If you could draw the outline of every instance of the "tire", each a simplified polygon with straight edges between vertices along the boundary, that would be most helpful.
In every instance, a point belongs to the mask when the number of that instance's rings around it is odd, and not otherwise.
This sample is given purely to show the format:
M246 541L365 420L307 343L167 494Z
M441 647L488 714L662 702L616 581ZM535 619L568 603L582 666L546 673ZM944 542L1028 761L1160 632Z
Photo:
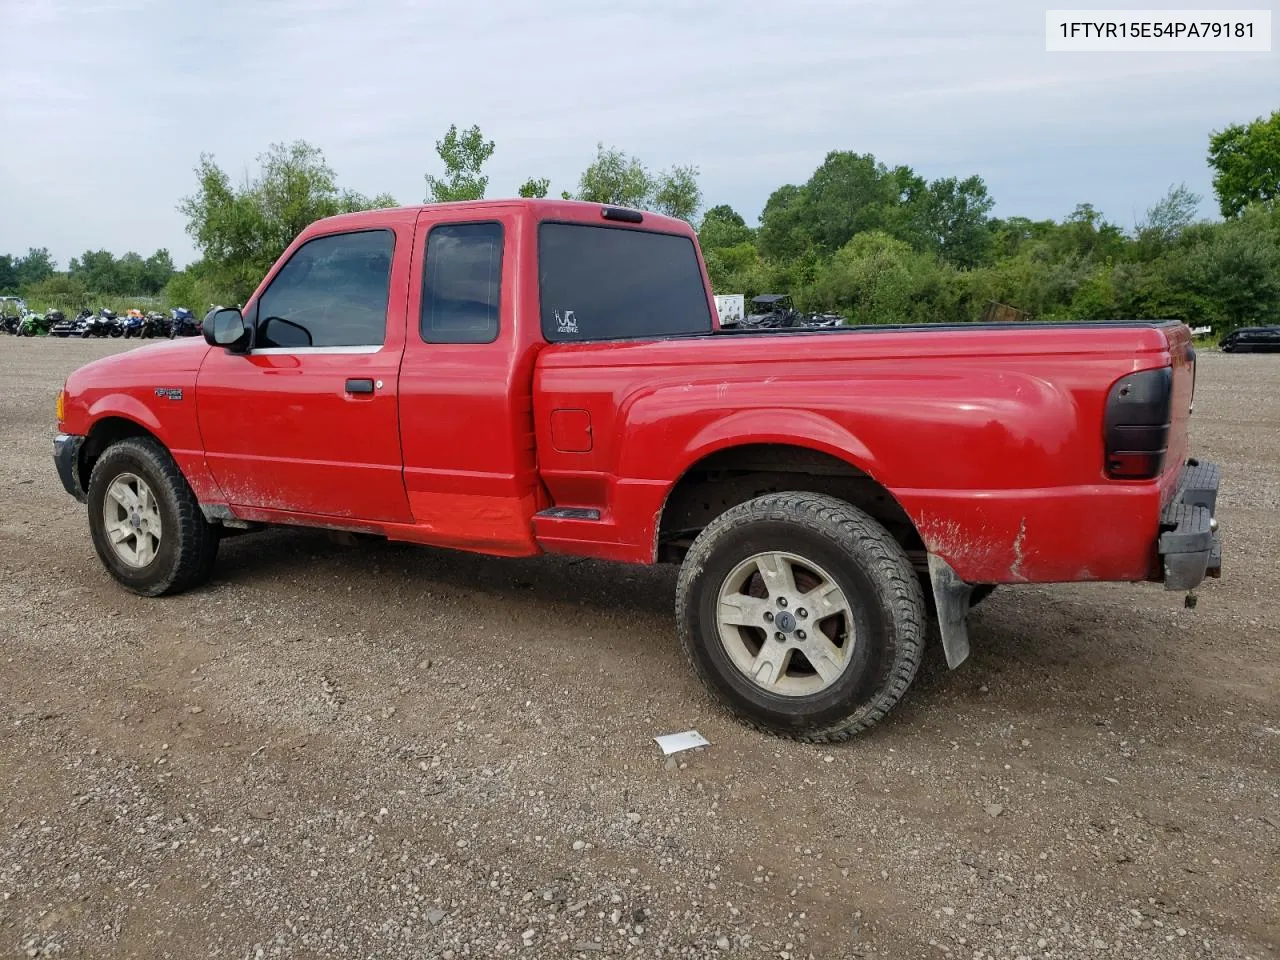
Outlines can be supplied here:
M125 439L109 447L94 465L87 494L90 531L96 552L109 573L124 587L142 596L157 596L181 592L209 579L220 542L217 529L205 520L194 494L167 450L155 439L144 437ZM117 481L137 491L135 480L145 485L159 520L160 534L157 544L151 541L152 553L150 560L139 565L129 562L113 544L107 532L107 495ZM111 510L123 513L127 510L113 498ZM133 539L136 547L142 534ZM145 560L145 556L139 555L134 559Z
M679 634L684 654L708 689L737 717L764 732L811 742L841 741L874 725L899 701L915 677L925 640L926 608L919 582L905 551L881 525L853 505L829 496L803 492L768 494L731 508L702 530L687 554L678 577L676 608ZM805 595L816 606L816 583L843 608L840 614L820 616L803 606ZM765 588L766 575L785 583L787 578L765 571L780 564L790 570L794 590ZM736 617L751 623L746 628L719 622L724 609L750 610ZM749 674L764 657L764 674L775 673L772 683L760 683Z

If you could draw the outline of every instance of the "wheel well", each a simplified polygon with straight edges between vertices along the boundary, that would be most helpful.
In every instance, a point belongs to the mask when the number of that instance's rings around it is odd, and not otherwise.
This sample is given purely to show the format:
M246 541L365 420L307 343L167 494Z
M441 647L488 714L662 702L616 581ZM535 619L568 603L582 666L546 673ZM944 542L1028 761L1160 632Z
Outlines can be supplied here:
M911 519L889 491L862 470L837 457L808 448L782 444L755 444L735 447L713 453L692 465L671 489L663 509L658 532L657 554L660 561L680 561L697 534L713 519L735 505L767 493L794 490L829 494L858 507L882 524L907 551L914 564L923 569L925 561L924 545Z
M112 445L122 440L133 437L148 437L156 439L154 434L135 421L121 417L105 417L93 425L80 449L79 455L78 470L81 488L87 491L93 468L98 458Z

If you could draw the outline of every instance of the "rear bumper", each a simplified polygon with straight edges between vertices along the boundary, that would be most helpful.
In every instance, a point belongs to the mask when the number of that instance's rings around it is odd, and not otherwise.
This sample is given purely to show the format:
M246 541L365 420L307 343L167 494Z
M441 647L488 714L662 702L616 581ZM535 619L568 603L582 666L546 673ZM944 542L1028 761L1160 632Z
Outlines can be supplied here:
M1193 589L1207 577L1219 577L1221 570L1221 542L1215 517L1216 501L1220 480L1220 470L1216 464L1190 459L1183 467L1174 495L1162 511L1158 549L1165 588L1172 591Z
M86 494L79 481L78 456L84 438L76 435L58 434L54 439L54 461L60 479L67 492L81 502L85 502Z

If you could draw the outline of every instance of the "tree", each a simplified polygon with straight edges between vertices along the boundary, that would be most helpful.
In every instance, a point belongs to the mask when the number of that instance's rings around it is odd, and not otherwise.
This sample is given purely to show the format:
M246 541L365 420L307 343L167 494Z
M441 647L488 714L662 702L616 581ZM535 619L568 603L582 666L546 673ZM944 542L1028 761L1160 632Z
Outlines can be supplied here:
M0 293L12 294L18 292L19 280L17 269L17 260L10 254L0 255Z
M1145 217L1136 224L1135 232L1140 245L1159 247L1174 242L1185 228L1195 222L1202 198L1183 184L1171 185L1164 197L1146 211Z
M550 180L545 178L530 178L523 183L518 189L518 195L523 198L545 198L549 190Z
M811 305L838 310L856 324L877 324L951 320L954 313L954 294L949 283L950 274L939 265L934 257L914 251L908 244L881 231L864 231L855 236L820 269L809 298Z
M29 287L26 292L33 304L38 304L46 308L54 307L73 313L90 306L91 293L81 280L67 273L55 273Z
M113 254L106 250L85 251L81 256L70 261L69 270L70 277L82 283L86 289L94 293L106 293L111 294L124 292L119 265Z
M301 230L315 220L341 213L396 205L395 199L385 193L370 198L351 190L341 190L320 149L302 140L290 144L276 143L258 157L259 173L236 187L210 154L202 155L196 169L198 185L195 193L182 199L178 209L187 217L187 230L201 254L202 277L215 300L243 302L277 258Z
M704 216L698 228L699 242L704 254L719 249L751 242L753 232L747 227L744 219L731 206L721 204L711 208Z
M992 241L990 212L994 204L981 177L971 176L963 180L951 177L935 180L905 203L917 213L911 219L917 249L934 252L957 267L972 268L985 260Z
M563 193L564 198L637 209L645 209L692 222L701 205L702 195L697 179L698 169L692 166L675 166L655 174L651 173L640 160L615 147L606 148L598 142L596 157L582 173L576 194Z
M651 209L664 215L692 222L701 206L702 192L697 180L698 169L692 166L675 166L658 174L653 181L652 193L649 199Z
M425 178L427 186L427 202L441 203L445 202L483 199L490 178L481 173L481 169L495 151L494 141L485 141L478 125L460 134L455 124L451 124L443 139L436 142L436 151L445 167L445 175L442 179L428 173Z
M1280 195L1280 109L1264 119L1260 117L1246 125L1235 124L1211 135L1207 161L1215 171L1213 185L1224 217L1236 217L1250 203L1275 201Z
M575 199L621 207L644 208L654 188L654 181L642 163L637 159L616 148L607 149L599 142L596 157L581 175Z
M56 263L50 255L47 248L29 248L25 256L17 260L15 265L18 285L24 287L41 282L54 274L56 267Z
M175 267L171 256L168 250L161 248L145 260L144 267L144 292L151 294L159 293L175 273Z

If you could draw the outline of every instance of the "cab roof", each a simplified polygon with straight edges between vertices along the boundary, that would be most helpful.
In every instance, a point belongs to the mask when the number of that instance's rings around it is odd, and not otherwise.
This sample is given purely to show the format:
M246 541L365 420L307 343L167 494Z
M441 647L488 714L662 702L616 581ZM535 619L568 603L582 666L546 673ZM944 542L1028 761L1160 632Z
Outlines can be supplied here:
M597 222L603 225L621 225L692 235L695 229L686 221L652 212L613 205L582 201L544 198L506 198L450 202L386 208L335 215L315 222L308 230L320 224L339 224L352 227L368 227L384 225L391 220L401 220L407 215L428 211L448 215L459 213L478 218L524 208L541 220L568 220L587 223Z

